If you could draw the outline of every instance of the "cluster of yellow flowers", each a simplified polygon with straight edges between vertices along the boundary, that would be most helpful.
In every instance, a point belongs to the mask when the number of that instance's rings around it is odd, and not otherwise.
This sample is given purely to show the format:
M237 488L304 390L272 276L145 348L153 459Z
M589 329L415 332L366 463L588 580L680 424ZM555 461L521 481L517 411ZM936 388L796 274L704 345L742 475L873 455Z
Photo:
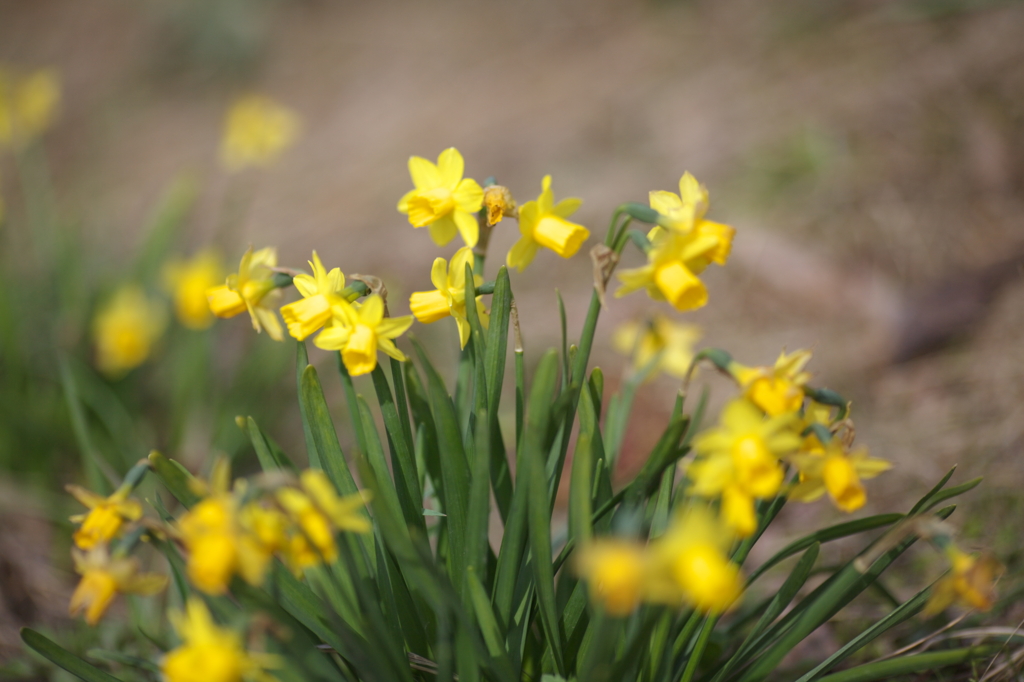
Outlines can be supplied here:
M262 585L271 559L276 556L299 577L308 568L335 561L338 555L337 534L342 531L366 533L372 528L363 508L369 496L366 492L340 498L322 470L304 470L297 480L285 474L264 477L257 486L241 478L230 487L230 472L225 459L216 461L209 482L192 479L193 492L202 498L175 522L167 524L144 517L141 504L129 496L147 465L141 462L116 492L105 498L75 485L67 488L90 511L70 519L79 526L74 533L72 556L81 579L70 601L70 612L73 616L83 611L86 622L96 625L118 593L152 595L164 589L169 581L165 575L141 572L139 561L128 554L144 536L175 541L185 553L187 579L198 591L210 595L226 594L235 575L253 585ZM161 668L168 682L193 681L197 670L204 669L205 679L220 681L259 678L265 668L278 666L276 657L246 652L239 634L215 625L201 600L190 598L185 614L172 614L172 622L183 643L164 657Z

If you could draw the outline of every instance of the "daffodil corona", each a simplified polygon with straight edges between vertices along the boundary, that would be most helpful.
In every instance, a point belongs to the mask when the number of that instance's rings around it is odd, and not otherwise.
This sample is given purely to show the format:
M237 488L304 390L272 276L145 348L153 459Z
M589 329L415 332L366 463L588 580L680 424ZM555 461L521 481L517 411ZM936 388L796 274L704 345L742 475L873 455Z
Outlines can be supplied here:
M384 318L384 301L377 295L371 295L361 303L349 303L342 301L332 306L333 324L314 339L315 346L323 349L340 351L344 365L352 377L370 373L376 367L378 350L400 361L405 361L406 357L392 341L406 331L412 325L413 317Z
M569 258L576 254L582 244L589 238L590 232L583 226L566 220L581 206L582 200L575 198L567 198L555 204L551 187L551 175L546 175L542 181L542 191L537 200L527 202L519 208L519 227L521 236L508 252L507 263L509 267L522 271L532 262L541 246L548 248L563 258Z
M414 228L429 227L431 237L436 244L443 246L450 242L458 232L468 247L476 246L479 236L479 226L476 214L482 208L484 191L474 179L464 177L464 159L455 147L444 150L439 156L437 164L418 156L409 158L408 167L415 188L404 195L398 202L398 210L406 215Z
M428 324L450 316L454 318L457 324L460 338L460 346L464 348L470 336L470 326L467 318L465 296L466 276L466 265L472 267L474 258L471 247L462 247L452 258L450 264L442 258L436 258L431 271L431 280L436 289L432 291L413 293L410 298L410 310L419 322ZM490 321L480 295L476 297L475 305L482 325L486 328ZM478 287L484 282L480 275L473 275L474 284Z

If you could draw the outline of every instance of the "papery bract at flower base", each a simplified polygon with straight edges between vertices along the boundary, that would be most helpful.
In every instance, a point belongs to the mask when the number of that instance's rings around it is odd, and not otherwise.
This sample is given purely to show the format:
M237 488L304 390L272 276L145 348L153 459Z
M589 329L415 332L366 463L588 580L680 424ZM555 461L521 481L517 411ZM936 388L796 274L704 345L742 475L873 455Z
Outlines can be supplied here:
M484 191L475 180L464 177L464 159L455 147L444 150L439 156L437 165L421 157L414 156L409 159L408 168L415 187L398 201L398 210L408 215L409 221L414 228L429 227L431 237L436 244L442 246L450 242L458 232L468 247L476 246L479 236L479 225L475 214L482 208Z

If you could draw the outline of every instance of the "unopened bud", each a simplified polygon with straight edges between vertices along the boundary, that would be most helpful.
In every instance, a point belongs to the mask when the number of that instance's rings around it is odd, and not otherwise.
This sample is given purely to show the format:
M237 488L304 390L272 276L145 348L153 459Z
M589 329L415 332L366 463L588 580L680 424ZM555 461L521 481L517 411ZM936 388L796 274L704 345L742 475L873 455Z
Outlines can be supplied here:
M484 189L484 204L487 210L487 222L488 226L492 226L500 222L503 217L512 217L516 215L516 203L510 192L506 187L499 185L492 185Z

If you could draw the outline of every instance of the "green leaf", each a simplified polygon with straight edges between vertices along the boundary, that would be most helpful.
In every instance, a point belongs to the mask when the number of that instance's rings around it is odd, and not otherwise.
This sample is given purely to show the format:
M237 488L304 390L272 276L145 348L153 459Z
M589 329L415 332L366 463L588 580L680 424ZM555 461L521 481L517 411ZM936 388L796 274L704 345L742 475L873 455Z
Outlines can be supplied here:
M905 517L901 513L887 513L833 525L810 534L792 542L785 546L752 573L747 582L748 586L768 570L787 558L800 552L817 543L822 543L894 524Z
M998 645L985 645L969 648L965 648L907 656L866 664L821 678L819 682L873 682L877 680L889 680L904 675L935 670L964 664L970 661L991 656L999 650Z
M184 468L155 450L149 453L148 459L157 475L171 494L185 507L189 508L198 502L200 498L192 489L190 483L193 479Z
M545 457L549 447L546 436L551 415L550 406L553 399L557 357L555 351L550 351L543 356L536 372L534 385L531 391L525 427L526 439L520 463L528 471L528 516L530 544L540 616L546 640L552 652L556 668L560 674L565 674L562 635L559 626L557 609L555 599L550 530L551 520L551 501L545 469Z
M101 457L93 442L89 427L79 396L77 386L67 359L64 355L60 353L58 360L61 382L75 439L82 455L88 484L91 490L102 495L108 495L116 486L113 473L109 470L109 466Z
M20 634L25 644L58 666L87 682L120 682L117 678L99 669L77 656L69 652L38 632L27 627L21 629Z
M396 405L382 367L378 364L372 372L372 378L383 418L388 441L398 498L407 523L418 527L425 535L426 527L421 514L423 495L419 482L414 454L406 437ZM373 421L368 424L364 421L364 434L372 429L376 431Z
M919 612L925 605L930 595L933 586L929 586L919 592L913 597L902 604L887 615L862 632L853 639L800 678L796 682L810 682L819 678L822 673L826 672L891 628L907 620Z
M592 518L593 514L591 492L593 485L592 477L594 465L592 459L593 455L590 435L581 429L573 458L569 496L569 519L570 537L578 543L583 543L589 540L593 533Z
M495 498L503 523L507 521L513 493L512 478L507 455L498 419L505 370L512 295L507 268L503 265L497 274L492 300L485 356L485 372L488 397L487 408L491 423L490 429L491 443L491 477Z
M445 522L450 535L452 558L452 583L461 586L463 579L462 572L466 564L466 538L470 483L470 475L461 433L454 406L441 377L431 364L420 344L414 340L413 345L422 366L426 373L431 412L437 432L438 450L444 454L439 462L446 495Z
M350 495L359 492L344 456L326 402L316 368L309 364L302 372L300 396L300 404L304 406L303 415L304 428L308 428L316 451L323 469L342 495Z
M287 470L296 471L296 467L279 449L272 446L269 440L262 432L253 418L249 416L246 420L248 434L252 443L263 471Z
M921 511L928 511L944 501L962 494L971 490L980 484L984 478L978 477L957 486L941 491L930 497Z
M303 392L303 378L305 368L309 365L308 354L304 341L297 341L296 375L297 389L304 439L306 444L309 467L313 469L324 469L312 434L306 401Z
M487 555L490 550L488 540L490 513L490 472L491 456L490 429L491 423L485 409L477 413L471 486L469 499L466 543L467 561L467 570L473 570L477 576L486 575Z

